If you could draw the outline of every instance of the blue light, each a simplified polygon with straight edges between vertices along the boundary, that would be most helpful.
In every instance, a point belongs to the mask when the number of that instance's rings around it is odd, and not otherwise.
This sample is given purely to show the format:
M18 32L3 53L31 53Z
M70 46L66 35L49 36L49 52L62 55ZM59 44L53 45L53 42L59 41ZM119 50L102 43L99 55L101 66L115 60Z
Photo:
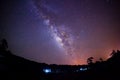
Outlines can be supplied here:
M51 69L44 69L42 70L46 73L51 73Z
M80 72L81 71L84 69L80 68Z
M86 68L80 68L80 71L86 71L88 69Z

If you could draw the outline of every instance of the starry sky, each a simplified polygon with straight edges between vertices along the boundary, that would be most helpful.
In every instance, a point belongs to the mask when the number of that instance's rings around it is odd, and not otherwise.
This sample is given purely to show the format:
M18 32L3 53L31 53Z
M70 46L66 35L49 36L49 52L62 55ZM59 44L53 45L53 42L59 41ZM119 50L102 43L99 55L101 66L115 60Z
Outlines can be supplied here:
M0 39L5 38L8 40L10 50L16 55L23 57L27 59L32 60L38 62L42 62L50 64L71 64L69 65L86 64L87 57L94 57L94 61L99 60L99 58L103 58L105 60L108 58L113 49L115 50L120 49L120 1L118 0L1 0L0 3L0 35Z

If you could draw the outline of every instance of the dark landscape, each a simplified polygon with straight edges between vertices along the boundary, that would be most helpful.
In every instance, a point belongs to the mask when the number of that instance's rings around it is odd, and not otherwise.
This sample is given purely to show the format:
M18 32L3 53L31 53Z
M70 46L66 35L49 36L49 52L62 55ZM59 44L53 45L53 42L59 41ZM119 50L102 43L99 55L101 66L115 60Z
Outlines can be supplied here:
M0 80L120 80L120 0L0 0Z
M94 64L92 61L93 57L88 58L87 62L89 63L86 65L59 65L53 64L49 65L44 63L39 63L25 59L21 57L14 55L8 48L7 42L4 38L2 41L1 39L0 50L0 66L1 80L119 80L120 78L119 73L120 75L120 52L119 50L115 51L113 50L112 54L111 52L111 57L105 61L104 62L101 58L100 61L96 61Z

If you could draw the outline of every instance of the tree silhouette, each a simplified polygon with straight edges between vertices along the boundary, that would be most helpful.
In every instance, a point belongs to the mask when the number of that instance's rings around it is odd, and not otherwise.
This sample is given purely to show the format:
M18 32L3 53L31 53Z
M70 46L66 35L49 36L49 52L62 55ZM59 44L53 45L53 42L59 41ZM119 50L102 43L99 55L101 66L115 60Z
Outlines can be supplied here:
M103 59L102 58L98 59L101 61L99 62L103 62Z
M6 39L2 39L1 42L1 46L2 50L7 50L8 48L8 44Z
M93 63L93 59L95 59L93 57L89 57L87 60L87 62L89 65Z
M110 56L114 56L116 53L116 51L114 49L111 54L110 55Z
M12 53L10 52L12 51L8 50L8 44L6 39L2 39L0 43L0 55L6 57L10 57Z
M117 53L120 53L120 50L117 50Z

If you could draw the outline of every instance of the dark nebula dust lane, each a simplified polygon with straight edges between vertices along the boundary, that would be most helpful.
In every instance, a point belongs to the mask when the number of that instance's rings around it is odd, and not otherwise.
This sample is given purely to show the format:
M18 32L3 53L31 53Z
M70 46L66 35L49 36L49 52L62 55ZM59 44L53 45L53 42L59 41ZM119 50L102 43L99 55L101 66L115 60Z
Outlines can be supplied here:
M105 60L108 58L112 50L115 50L120 49L120 1L118 0L23 0L19 1L11 0L13 1L6 0L5 1L1 1L1 21L2 21L0 29L0 36L7 39L11 50L17 55L21 56L25 58L39 62L44 62L50 64L86 64L86 62L87 58L93 56L95 60L99 60L99 58L103 58Z

